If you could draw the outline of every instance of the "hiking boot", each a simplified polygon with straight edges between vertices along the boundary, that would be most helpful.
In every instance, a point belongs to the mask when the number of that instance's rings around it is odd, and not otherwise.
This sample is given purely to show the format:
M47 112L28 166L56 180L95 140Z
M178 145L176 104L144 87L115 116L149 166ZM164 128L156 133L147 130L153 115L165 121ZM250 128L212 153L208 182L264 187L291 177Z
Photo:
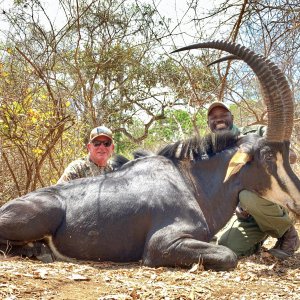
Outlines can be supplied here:
M291 226L284 234L282 237L278 239L274 247L269 250L268 252L274 256L282 260L283 260L291 256L293 256L294 252L298 250L300 246L300 242L297 231L296 230L294 226Z

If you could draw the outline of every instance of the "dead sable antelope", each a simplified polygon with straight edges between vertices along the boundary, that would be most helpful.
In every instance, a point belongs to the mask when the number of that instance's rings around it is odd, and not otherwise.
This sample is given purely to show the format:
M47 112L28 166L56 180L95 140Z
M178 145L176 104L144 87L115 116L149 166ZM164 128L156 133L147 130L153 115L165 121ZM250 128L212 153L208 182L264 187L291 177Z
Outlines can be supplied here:
M265 137L250 135L238 138L225 134L217 137L220 143L214 144L210 135L202 139L193 138L167 146L157 155L137 159L127 163L118 171L97 177L74 180L68 183L39 189L24 196L10 201L0 208L0 244L2 250L10 249L11 253L25 254L31 244L33 249L42 242L48 245L54 259L63 260L76 259L83 260L124 262L141 260L144 265L155 267L162 266L189 266L200 261L206 269L225 270L234 268L237 263L237 256L227 247L208 243L215 233L225 225L232 215L238 202L238 195L241 190L251 190L289 209L295 214L300 215L300 182L293 172L289 164L289 142L293 126L293 98L288 84L282 72L270 61L239 45L222 41L215 41L193 45L175 51L180 51L199 48L213 48L223 50L246 62L253 70L259 79L268 113L268 129Z

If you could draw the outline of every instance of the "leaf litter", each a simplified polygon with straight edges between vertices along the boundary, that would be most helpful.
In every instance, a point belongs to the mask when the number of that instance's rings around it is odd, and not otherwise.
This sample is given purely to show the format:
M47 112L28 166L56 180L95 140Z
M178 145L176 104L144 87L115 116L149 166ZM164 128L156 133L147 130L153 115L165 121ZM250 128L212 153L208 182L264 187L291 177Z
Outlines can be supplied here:
M263 248L261 253L240 260L235 270L226 272L205 271L200 260L189 269L159 267L161 268L151 268L143 266L139 263L84 262L80 261L76 263L58 262L47 264L34 260L24 258L0 256L0 299L8 300L23 299L33 299L46 300L53 299L88 300L92 299L99 300L136 300L140 299L187 300L207 299L254 300L262 299L275 300L279 299L300 300L300 251L283 262L273 257ZM270 248L274 243L275 239L268 239L265 247ZM299 233L300 226L298 223L296 227Z

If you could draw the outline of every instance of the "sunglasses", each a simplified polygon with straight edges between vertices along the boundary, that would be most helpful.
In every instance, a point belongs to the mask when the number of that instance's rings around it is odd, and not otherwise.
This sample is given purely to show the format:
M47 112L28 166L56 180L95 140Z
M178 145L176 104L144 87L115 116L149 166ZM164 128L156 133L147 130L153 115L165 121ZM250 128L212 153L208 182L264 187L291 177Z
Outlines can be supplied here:
M93 147L100 147L102 145L105 147L110 147L112 145L112 141L110 140L106 140L108 141L96 141L91 143L95 146Z

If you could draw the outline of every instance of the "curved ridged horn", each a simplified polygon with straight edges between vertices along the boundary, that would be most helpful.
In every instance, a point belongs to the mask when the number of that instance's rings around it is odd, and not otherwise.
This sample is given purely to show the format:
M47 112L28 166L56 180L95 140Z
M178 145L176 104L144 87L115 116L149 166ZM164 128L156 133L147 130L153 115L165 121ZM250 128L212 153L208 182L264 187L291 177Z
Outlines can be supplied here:
M208 64L207 67L208 67L214 64L230 60L240 60L240 58L234 55L228 55L230 56L223 57L216 60Z
M285 77L278 67L276 65L269 61L270 65L272 65L273 73L276 77L277 83L279 87L281 93L283 106L284 108L284 116L285 120L284 125L284 138L283 136L284 141L289 141L290 138L292 133L293 127L293 120L294 110L293 101L293 97L287 81ZM240 60L242 59L234 55L228 55L230 56L223 57L212 62L207 65L207 67L208 67L214 64L230 60ZM292 99L292 102L288 100L284 99L287 97L288 99Z
M275 76L281 96L284 113L285 122L284 127L284 138L283 136L284 141L289 141L291 137L293 128L294 114L294 103L293 95L291 91L290 87L286 78L282 71L273 63L269 61L269 63Z
M281 70L273 63L243 46L234 43L223 41L213 41L211 42L200 43L181 48L174 51L172 53L188 50L202 48L212 48L226 51L247 63L258 77L261 87L262 87L263 99L267 107L268 117L268 127L266 135L266 140L276 142L289 141L292 132L293 122L293 97L287 81Z

